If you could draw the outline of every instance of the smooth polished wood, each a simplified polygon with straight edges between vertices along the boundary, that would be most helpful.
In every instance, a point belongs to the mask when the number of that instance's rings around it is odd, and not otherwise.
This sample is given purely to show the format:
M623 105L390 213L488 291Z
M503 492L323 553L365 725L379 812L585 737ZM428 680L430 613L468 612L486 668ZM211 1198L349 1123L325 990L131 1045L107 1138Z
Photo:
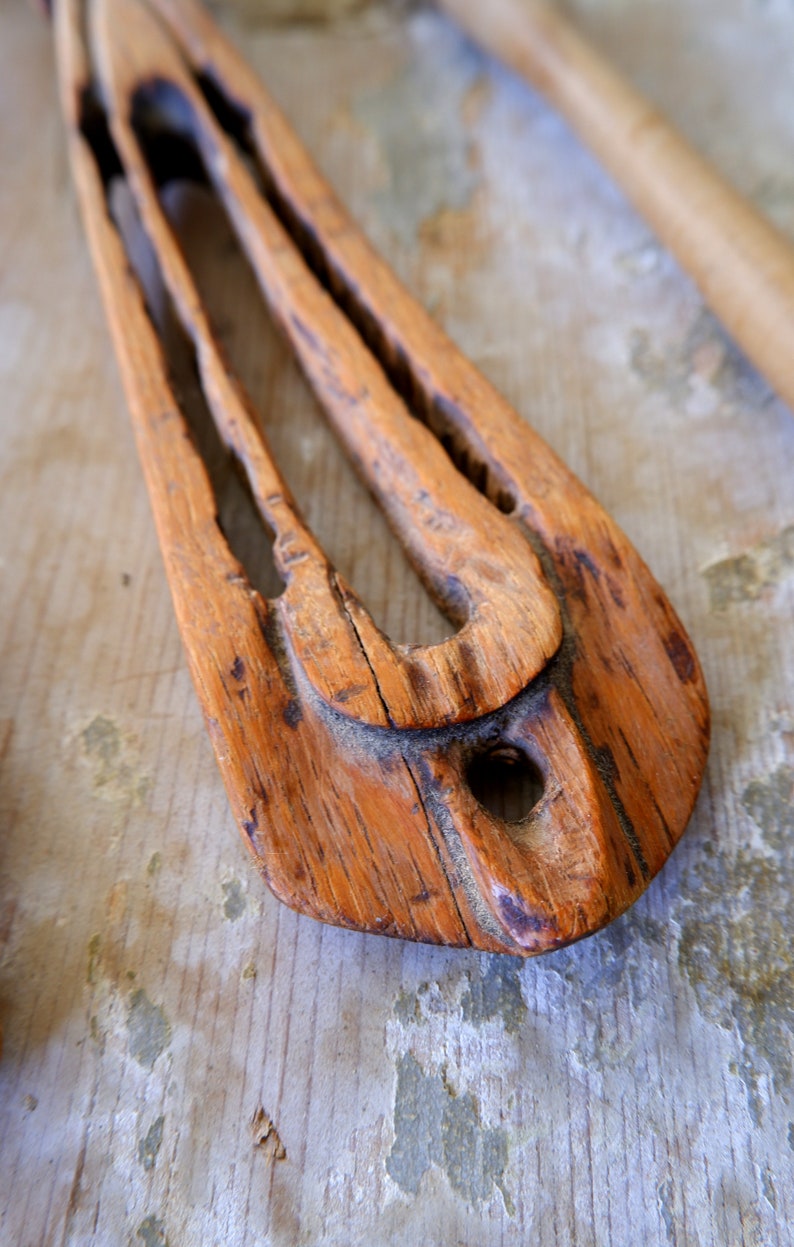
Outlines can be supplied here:
M255 78L199 8L169 0L98 0L89 6L90 57L81 41L82 17L76 0L56 8L59 64L74 174L148 484L180 628L221 771L243 836L269 886L286 903L327 922L411 939L529 955L564 945L601 927L627 908L660 869L685 829L700 784L708 742L708 705L697 658L670 604L624 535L586 490L411 298L346 215ZM330 422L456 634L433 646L397 646L386 638L319 548L281 477L239 379L231 374L161 205L151 146L165 135L184 144L225 210L275 320L289 341ZM274 560L286 588L270 601L255 590L220 528L211 481L175 392L166 347L113 217L111 191L125 182L180 324L192 346L200 384L227 449L238 462L274 541ZM472 767L505 755L538 771L544 792L530 812L511 825L486 810L471 788Z

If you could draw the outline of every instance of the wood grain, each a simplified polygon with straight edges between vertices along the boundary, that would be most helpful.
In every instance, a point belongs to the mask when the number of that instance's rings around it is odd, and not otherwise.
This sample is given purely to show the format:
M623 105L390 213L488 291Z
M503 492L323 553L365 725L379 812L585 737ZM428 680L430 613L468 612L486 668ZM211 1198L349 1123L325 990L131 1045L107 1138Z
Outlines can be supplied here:
M441 0L441 6L486 48L527 79L562 113L628 194L634 204L696 282L710 307L789 406L794 407L794 252L790 240L698 154L659 111L605 62L556 8L538 0L497 0L485 7L474 0Z
M790 1113L793 697L791 656L794 429L789 414L726 340L691 286L549 109L435 14L382 7L337 27L266 28L225 15L228 29L383 254L469 356L607 507L657 574L703 660L715 721L706 781L689 829L660 875L624 917L573 947L527 961L346 932L292 912L269 894L242 851L190 681L70 177L53 73L52 32L28 5L0 9L0 372L2 379L0 686L0 1018L0 1239L14 1244L221 1243L236 1247L436 1242L495 1247L514 1242L788 1247L794 1213ZM706 154L791 236L792 15L785 4L578 3L576 21ZM222 236L206 228L207 189L171 187L165 195L171 218L180 193L204 242L205 268L185 244L218 333L243 376L306 523L385 632L408 643L442 641L443 624L379 511L351 472L286 347L268 327Z
M170 10L172 27L189 48L206 41L196 67L228 101L214 110L222 120L236 109L250 120L235 149L162 24L140 0L100 0L91 7L90 35L99 71L95 88L87 76L86 53L75 48L80 6L65 6L56 23L77 183L134 421L178 616L197 689L242 835L271 889L292 907L328 922L412 939L534 954L569 943L611 921L639 896L681 837L697 793L708 743L708 707L697 659L668 602L618 528L401 287L337 203L282 120L275 147L292 173L275 191L284 221L298 220L338 298L322 288L265 195L276 174L265 161L258 187L244 164L261 114L263 155L275 142L266 127L273 108L262 91L239 103L240 61L200 9ZM302 521L258 427L251 402L229 370L158 196L154 146L169 135L189 144L185 162L196 158L223 205L273 314L355 466L378 500L436 602L460 628L456 635L432 647L394 647L333 569ZM274 534L274 561L286 588L276 601L262 600L223 539L211 484L179 410L164 354L108 213L103 184L124 176L181 323L195 350L199 379L223 439L239 457L263 518ZM541 776L543 795L518 823L508 824L485 809L472 792L467 774L476 760L509 750ZM399 362L421 421L408 411L385 374ZM453 461L481 464L482 494L458 471ZM341 309L371 327L369 348ZM329 208L336 227L312 215L318 202ZM433 432L452 437L452 459Z

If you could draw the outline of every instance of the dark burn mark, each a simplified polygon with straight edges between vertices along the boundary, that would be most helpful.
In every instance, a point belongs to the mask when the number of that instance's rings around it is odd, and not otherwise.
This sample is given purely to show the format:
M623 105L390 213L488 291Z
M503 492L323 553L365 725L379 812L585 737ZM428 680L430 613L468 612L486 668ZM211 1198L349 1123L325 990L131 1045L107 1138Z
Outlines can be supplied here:
M601 575L600 570L587 551L577 549L573 551L574 558L579 568L586 569L595 580L599 582Z
M603 539L603 546L606 552L608 558L613 567L617 570L621 570L623 566L623 562L620 554L610 536L605 535Z
M249 814L249 820L242 821L242 827L249 839L253 842L259 825L258 814L256 807L251 807Z
M405 665L405 670L412 689L419 698L423 698L427 695L429 687L429 681L426 673L420 664L409 660Z
M480 660L480 656L475 648L468 642L464 640L458 640L458 651L463 669L468 673L478 670Z
M665 650L681 683L686 684L694 680L696 672L695 660L691 650L684 637L676 630L672 630L664 642Z
M425 903L432 899L438 893L432 889L424 889L419 892L410 898L412 904L416 904Z
M630 859L626 858L624 864L625 875L630 888L634 889L636 885L636 876Z
M675 839L672 834L670 827L659 805L649 786L648 792L655 811L667 838L668 843L671 847L675 844Z
M245 672L245 665L242 659L237 655L231 668L231 674L235 680L240 681L244 678Z
M294 730L297 728L303 717L303 712L300 704L296 698L292 698L283 709L282 713L282 717L287 726Z
M313 352L321 356L325 356L328 352L326 343L322 340L314 330L311 325L307 324L297 313L293 313L290 319L293 326L297 333L307 344ZM344 396L347 392L343 390L339 392Z
M520 898L505 893L498 899L498 907L503 920L508 929L520 938L524 938L531 934L536 935L546 931L557 933L557 922L552 916L544 917L526 911Z
M639 770L639 765L636 757L622 728L620 728L619 733L627 753L634 767Z
M367 686L363 684L354 684L343 689L334 694L333 700L335 703L346 704L350 699L358 696L367 691Z
M620 584L611 576L607 575L607 584L611 598L615 605L621 610L625 609L625 600L622 593Z

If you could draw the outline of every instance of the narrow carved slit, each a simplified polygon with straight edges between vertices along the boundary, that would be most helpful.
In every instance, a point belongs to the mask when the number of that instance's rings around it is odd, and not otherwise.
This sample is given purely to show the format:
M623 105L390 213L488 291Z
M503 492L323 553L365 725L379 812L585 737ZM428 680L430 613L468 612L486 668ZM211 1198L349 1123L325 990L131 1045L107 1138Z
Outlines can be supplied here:
M80 94L79 115L79 126L80 132L91 150L106 193L112 181L124 178L124 171L110 133L106 116L93 86L85 86Z
M366 486L360 481L324 417L290 349L285 350L250 265L234 233L221 202L209 184L201 159L187 133L189 122L181 116L178 90L147 87L136 96L132 116L133 127L157 186L161 203L184 257L228 367L240 383L307 524L338 571L354 587L379 627L394 641L431 645L446 639L456 629L432 601ZM168 143L172 146L174 168L194 170L191 183L168 181ZM290 420L279 419L282 411L290 411Z
M177 319L161 277L158 261L141 225L105 115L93 89L84 90L81 100L80 130L92 152L104 184L109 214L124 241L125 249L142 290L147 310L160 342L174 393L195 445L204 462L216 502L217 522L231 551L241 564L250 583L265 597L274 598L285 588L273 561L273 538L257 509L242 468L222 444L203 395L192 346ZM195 176L196 172L183 164L178 167L181 174Z
M286 197L281 193L256 144L249 112L235 103L214 77L199 72L196 81L217 122L237 147L263 196L294 241L314 275L348 318L379 363L412 415L426 425L439 441L457 470L502 513L510 515L517 509L516 499L493 474L487 465L461 436L441 404L430 400L410 361L400 347L388 341L383 329L357 293L334 266L318 235L306 224Z

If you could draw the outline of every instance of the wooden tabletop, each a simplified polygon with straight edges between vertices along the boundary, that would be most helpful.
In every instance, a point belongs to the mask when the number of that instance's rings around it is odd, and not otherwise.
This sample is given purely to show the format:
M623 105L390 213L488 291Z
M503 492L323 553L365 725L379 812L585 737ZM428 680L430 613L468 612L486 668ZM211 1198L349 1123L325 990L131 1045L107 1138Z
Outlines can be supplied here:
M0 4L0 811L0 1244L273 1247L400 1244L787 1247L794 1217L794 419L722 334L687 280L564 127L527 88L477 53L432 9L379 2L332 25L266 26L241 9L225 19L339 192L412 290L614 515L664 586L695 643L707 676L715 723L703 797L681 845L639 904L596 938L532 962L441 950L332 930L282 908L263 888L237 838L182 655L144 489L67 170L47 25L31 9ZM794 11L783 2L578 0L576 11L591 37L794 242ZM244 276L207 204L183 196L185 234L201 241L217 319L270 421L277 457L325 547L389 633L400 641L436 641L443 625L322 424L296 367L242 285Z

